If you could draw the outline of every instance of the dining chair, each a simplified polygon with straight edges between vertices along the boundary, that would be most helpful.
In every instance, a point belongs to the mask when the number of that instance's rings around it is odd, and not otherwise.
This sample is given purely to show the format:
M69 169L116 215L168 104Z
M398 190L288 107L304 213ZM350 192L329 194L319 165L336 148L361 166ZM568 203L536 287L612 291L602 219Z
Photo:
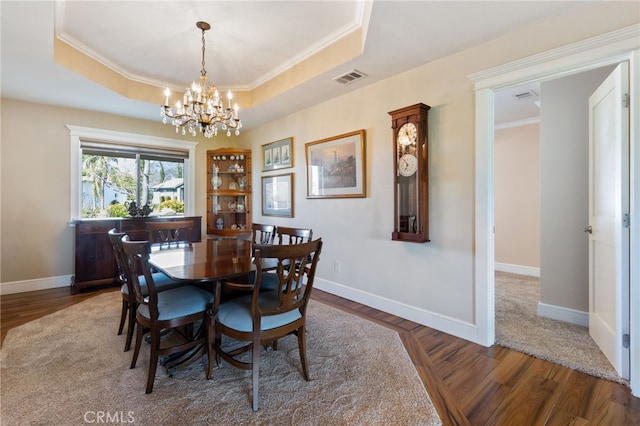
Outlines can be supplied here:
M297 244L312 241L313 231L309 228L301 228L289 227L277 226L277 244Z
M118 280L121 284L122 307L120 321L117 335L121 335L124 329L124 325L128 317L127 333L124 350L125 352L130 350L133 334L135 327L135 315L137 307L137 303L133 287L131 281L127 279L124 262L124 254L122 246L122 237L128 234L118 231L115 227L107 232L111 243L118 272ZM162 291L177 287L181 285L180 283L172 280L165 275L159 272L153 273L154 282L157 291ZM144 296L148 295L146 281L144 277L140 277L141 292Z
M178 247L182 244L191 244L193 241L192 233L193 225L192 221L185 220L183 221L173 221L151 222L146 222L146 229L148 233L148 237L151 244L161 249L174 247Z
M275 238L277 226L268 224L252 223L252 242L255 244L272 244Z
M277 227L277 244L298 244L312 241L313 231L309 228L281 227Z
M148 331L150 338L150 355L147 380L145 393L150 394L153 389L159 356L178 354L178 358L192 350L196 351L203 345L208 356L207 379L212 375L214 356L207 329L211 324L211 310L214 300L214 294L196 286L184 283L179 287L159 292L157 291L149 260L151 245L149 241L129 241L126 235L122 239L123 250L125 255L124 262L127 279L131 280L138 306L136 310L136 340L130 368L135 368L144 334ZM148 295L143 296L140 276L145 278ZM161 331L163 335L165 345L161 345ZM169 347L166 342L173 342Z
M252 223L252 242L254 245L259 244L273 244L276 236L277 228L275 225L264 224L256 223ZM273 269L268 266L262 269L267 270Z
M277 229L277 244L298 244L312 241L313 232L312 229L308 228L284 227L280 226ZM273 285L273 280L267 280L267 284L262 287L268 287ZM277 348L277 342L274 342L273 349Z
M253 254L253 246L257 244L273 244L276 233L276 225L253 223L251 226L251 232L252 252ZM225 286L223 293L224 297L228 298L237 296L239 294L243 294L243 290L231 290ZM244 277L244 283L252 283L255 278L255 274L253 272ZM240 278L233 279L238 282ZM268 266L265 270L269 270ZM274 287L275 285L275 279L274 281Z
M305 333L306 313L308 303L313 286L316 269L322 246L322 239L294 245L259 245L255 247L256 276L254 284L226 282L226 286L251 287L251 294L221 302L217 308L213 329L209 328L209 341L213 340L216 355L235 367L252 371L252 407L255 412L259 407L258 385L260 357L262 351L268 344L291 334L297 335L299 352L304 379L310 381L306 357ZM265 274L262 270L261 266L264 260L275 260L277 264L277 276L280 280L276 291L260 292L262 279ZM238 341L249 342L239 348L227 351L221 345L223 335ZM251 361L238 358L247 351L252 351ZM289 268L288 265L305 265L300 268ZM306 264L308 258L311 262Z

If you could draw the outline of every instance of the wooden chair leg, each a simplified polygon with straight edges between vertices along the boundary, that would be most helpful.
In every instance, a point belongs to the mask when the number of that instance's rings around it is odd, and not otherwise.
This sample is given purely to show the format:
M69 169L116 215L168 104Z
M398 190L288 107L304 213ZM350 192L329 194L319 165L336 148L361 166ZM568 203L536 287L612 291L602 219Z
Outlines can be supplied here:
M128 323L128 327L125 345L124 351L126 352L130 350L131 344L136 323L136 312L137 308L135 304L130 304L129 302L128 307L128 316L129 314Z
M117 335L121 335L123 331L126 318L128 311L128 303L126 300L122 299L122 305L120 322Z
M303 373L303 376L306 381L309 381L310 379L306 357L305 329L303 325L297 332L298 338L298 344L301 361Z
M214 323L215 319L210 311L205 315L206 327L205 343L207 350L208 363L207 374L206 376L207 380L211 379L213 372L214 363L216 356L213 350L213 345L215 337Z
M130 367L131 369L135 368L141 345L141 343L143 338L144 330L143 332L144 327L136 322L135 326L136 330L136 340L134 350Z
M156 329L150 331L151 339L150 358L148 372L148 376L145 393L148 394L152 392L155 379L156 372L158 361L159 356L160 340L160 331Z
M252 350L252 385L253 401L252 405L253 407L253 411L258 411L259 407L259 376L260 354L261 348L259 339L259 335L256 339L254 339Z

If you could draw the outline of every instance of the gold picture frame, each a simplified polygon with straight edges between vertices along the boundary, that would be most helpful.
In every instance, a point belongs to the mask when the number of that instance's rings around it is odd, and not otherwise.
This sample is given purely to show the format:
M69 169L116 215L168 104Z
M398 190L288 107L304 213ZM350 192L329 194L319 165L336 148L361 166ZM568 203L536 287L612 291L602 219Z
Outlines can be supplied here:
M307 173L307 198L361 198L366 197L366 167L365 144L365 129L355 131L305 144L305 153Z

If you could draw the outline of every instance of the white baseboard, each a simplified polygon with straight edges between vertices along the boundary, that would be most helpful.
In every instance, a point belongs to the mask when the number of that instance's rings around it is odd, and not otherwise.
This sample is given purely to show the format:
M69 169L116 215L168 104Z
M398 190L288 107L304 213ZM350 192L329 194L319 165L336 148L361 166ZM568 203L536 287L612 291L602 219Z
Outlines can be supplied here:
M539 302L537 311L539 316L566 322L585 327L589 327L589 316L588 312L580 311L568 308L546 304Z
M537 312L539 316L587 327L589 323L589 316L587 312L580 311L559 306L546 304L542 303L538 303L538 307ZM501 263L496 262L494 267L496 271L505 272L527 276L540 277L540 268Z
M516 274L536 277L540 277L540 267L534 267L519 265L495 262L494 267L495 271L506 272Z
M28 280L0 283L0 295L5 295L33 291L64 287L70 287L71 283L72 275L63 275L65 276L52 277Z
M422 309L366 292L348 287L334 282L316 277L314 287L327 292L397 316L417 323L452 335L472 342L477 343L477 327L473 324L468 323L449 317Z

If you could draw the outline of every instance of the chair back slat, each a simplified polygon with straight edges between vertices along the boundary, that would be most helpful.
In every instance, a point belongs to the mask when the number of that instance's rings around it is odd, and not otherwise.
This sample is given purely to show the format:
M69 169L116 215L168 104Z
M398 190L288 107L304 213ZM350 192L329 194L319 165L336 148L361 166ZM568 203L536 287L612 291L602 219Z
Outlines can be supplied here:
M112 247L117 268L118 272L118 278L121 283L127 283L128 287L129 285L126 279L124 263L124 254L122 248L121 240L127 233L118 232L116 228L114 228L108 231L108 236ZM133 289L129 288L130 294L134 294L130 291Z
M290 244L298 244L302 243L311 242L312 240L313 233L312 229L306 228L301 228L287 227L277 226L277 240L279 245Z
M149 257L151 246L149 241L129 241L128 236L124 236L122 240L123 251L125 255L125 267L127 275L127 279L132 282L137 302L141 305L147 305L149 310L151 319L154 320L159 317L157 298L157 291L149 262ZM140 281L140 276L144 277L146 285L147 295L145 296L142 291Z
M148 233L149 242L160 249L175 247L178 247L182 244L190 244L194 241L192 236L193 228L193 223L189 220L182 221L152 222L146 222L146 229Z
M252 226L252 242L255 244L273 244L276 234L276 226L267 224L253 223Z

